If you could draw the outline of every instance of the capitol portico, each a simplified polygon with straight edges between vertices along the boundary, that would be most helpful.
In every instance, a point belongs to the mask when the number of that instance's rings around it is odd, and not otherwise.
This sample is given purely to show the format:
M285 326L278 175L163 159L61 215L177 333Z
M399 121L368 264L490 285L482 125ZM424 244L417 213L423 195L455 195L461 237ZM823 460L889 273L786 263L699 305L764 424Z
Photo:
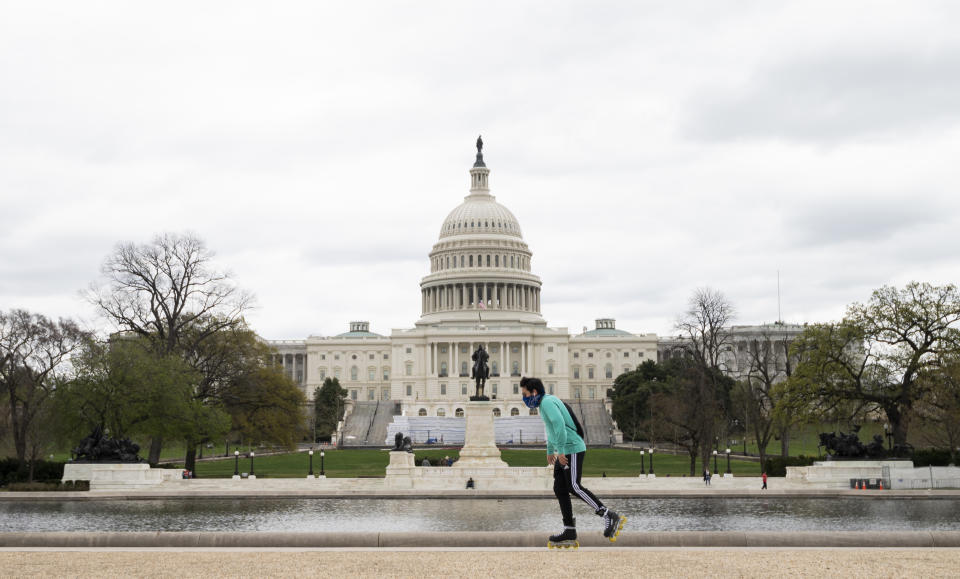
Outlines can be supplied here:
M541 279L532 271L533 254L524 239L518 219L490 193L490 171L483 159L482 143L479 138L476 159L470 171L470 192L447 216L440 227L439 238L429 253L430 271L421 281L421 315L412 328L392 330L387 337L370 331L369 322L351 322L349 331L334 336L270 342L288 374L302 386L309 399L327 377L336 377L356 404L390 400L400 404L390 406L404 416L462 417L464 403L473 392L471 355L480 343L488 350L491 375L486 386L495 417L529 416L520 396L520 376L538 376L549 392L569 401L596 401L591 406L601 407L616 376L648 359L657 360L657 335L635 334L616 329L613 319L598 319L595 329L573 336L564 327L549 327L541 314ZM608 414L594 421L597 428L612 429ZM383 444L385 440L370 440L369 444Z

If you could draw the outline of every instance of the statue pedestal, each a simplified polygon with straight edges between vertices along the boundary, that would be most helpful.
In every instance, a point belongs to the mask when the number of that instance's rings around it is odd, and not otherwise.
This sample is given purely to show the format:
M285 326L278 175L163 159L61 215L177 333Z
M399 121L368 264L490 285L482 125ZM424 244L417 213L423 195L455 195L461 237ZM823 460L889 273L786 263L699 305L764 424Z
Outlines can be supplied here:
M459 459L452 468L503 467L509 466L501 458L501 454L495 442L494 418L492 406L489 401L466 402L465 415L466 422L465 435L465 444L461 450Z
M90 482L90 491L107 490L129 490L158 485L166 481L176 480L182 478L182 471L178 469L167 469L151 468L147 463L66 463L64 470L63 481L74 480L86 480Z

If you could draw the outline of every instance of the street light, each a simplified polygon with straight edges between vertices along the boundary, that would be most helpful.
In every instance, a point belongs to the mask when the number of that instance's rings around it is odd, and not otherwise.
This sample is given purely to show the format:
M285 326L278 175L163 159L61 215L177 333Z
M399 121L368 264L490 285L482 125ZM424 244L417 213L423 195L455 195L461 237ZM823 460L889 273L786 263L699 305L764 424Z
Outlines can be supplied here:
M649 467L649 473L650 475L654 475L654 467L653 458L654 452L653 448L649 448L648 450L650 466Z
M642 450L640 451L641 457L641 475L645 475L645 452L646 451Z
M726 450L727 462L727 467L725 475L726 474L732 474L730 463L730 459L731 449L727 448Z
M254 469L254 458L255 454L253 450L249 452L250 462L250 475L248 475L252 478L255 478Z
M312 449L308 451L309 457L309 469L308 478L313 478L314 473L313 472L313 468L312 461L314 452Z
M714 473L718 472L717 462L717 458L718 454L717 450L713 450L712 452L714 461Z
M892 449L892 442L893 434L890 429L889 423L885 423L883 427L885 435L887 439L888 445L888 451Z
M240 454L238 450L235 450L235 472L234 476L239 478L239 454Z
M322 449L320 454L321 458L321 467L320 476L325 477L324 464L324 458L325 454L323 450Z

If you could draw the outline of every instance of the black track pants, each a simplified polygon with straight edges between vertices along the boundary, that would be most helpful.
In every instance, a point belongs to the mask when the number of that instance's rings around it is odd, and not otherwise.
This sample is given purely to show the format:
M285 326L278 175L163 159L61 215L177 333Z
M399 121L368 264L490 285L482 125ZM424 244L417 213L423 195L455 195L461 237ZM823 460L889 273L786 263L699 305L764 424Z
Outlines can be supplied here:
M579 497L599 515L604 507L603 503L589 490L581 486L581 472L585 455L585 451L571 455L566 455L569 464L565 467L558 461L554 463L554 491L559 503L563 519L563 525L568 526L573 526L573 514L571 500L571 494Z

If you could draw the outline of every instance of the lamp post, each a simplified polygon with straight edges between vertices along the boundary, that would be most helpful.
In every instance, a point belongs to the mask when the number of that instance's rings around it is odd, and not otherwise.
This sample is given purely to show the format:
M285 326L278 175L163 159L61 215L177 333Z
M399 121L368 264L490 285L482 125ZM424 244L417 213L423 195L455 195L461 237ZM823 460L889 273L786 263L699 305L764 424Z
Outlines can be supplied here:
M239 450L235 450L235 471L234 475L235 479L240 477L239 470Z
M654 475L654 467L653 458L654 452L653 448L649 448L648 451L650 465L649 466L649 473L650 475Z
M257 478L255 477L254 468L254 458L255 454L254 450L249 452L250 464L250 473L249 478Z
M718 454L717 450L713 450L712 452L714 461L714 473L718 472L717 462L717 458Z
M313 478L314 475L313 470L313 465L312 461L314 452L312 449L308 451L309 459L309 469L308 478Z
M888 445L888 451L892 450L892 442L893 434L890 429L889 423L885 423L883 427L885 435L887 439Z
M641 457L641 475L645 475L646 474L645 469L645 452L646 451L642 450L640 451Z
M730 459L731 449L727 448L725 452L726 452L727 460L727 466L725 474L732 474L730 463Z
M325 453L322 449L320 453L321 459L321 467L320 476L325 478L324 463L324 459Z

